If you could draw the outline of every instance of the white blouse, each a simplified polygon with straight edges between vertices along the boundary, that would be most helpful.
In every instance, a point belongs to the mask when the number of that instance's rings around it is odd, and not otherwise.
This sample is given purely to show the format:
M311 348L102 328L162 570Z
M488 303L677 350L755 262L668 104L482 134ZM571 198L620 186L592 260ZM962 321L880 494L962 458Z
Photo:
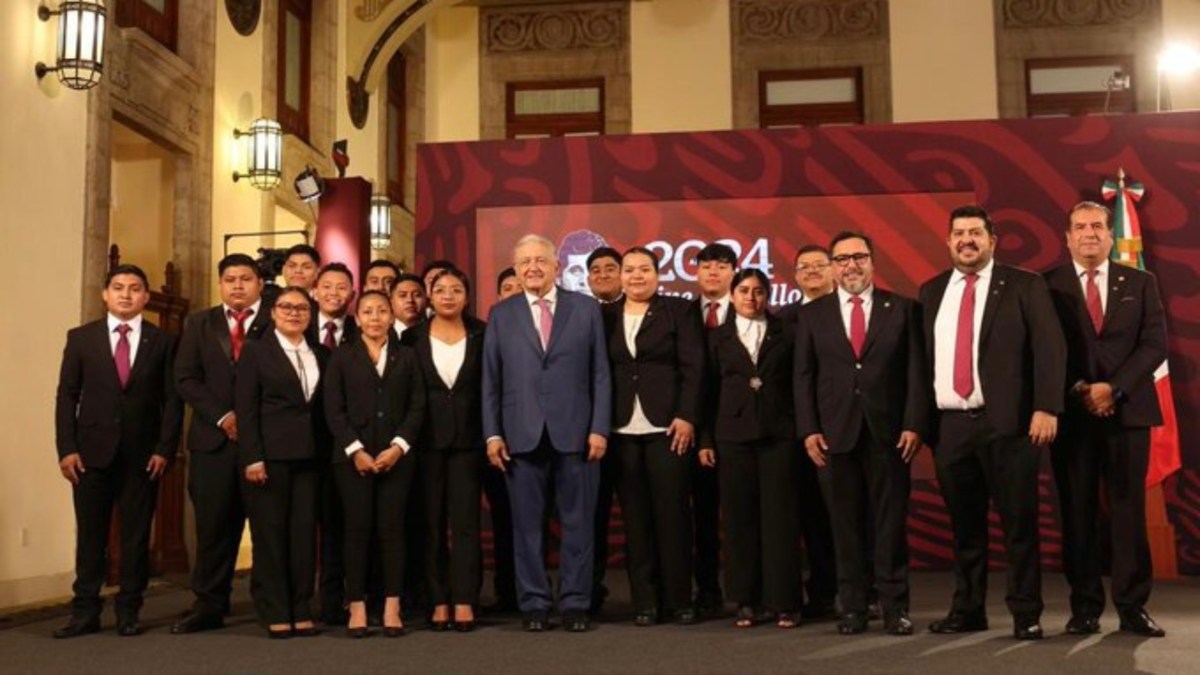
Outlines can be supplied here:
M667 427L658 427L651 423L646 416L640 402L640 397L635 396L632 414L628 424L615 430L619 433L634 435L657 433L662 433L666 431ZM636 337L645 318L645 314L633 314L625 313L624 318L624 333L626 344L631 355L636 359L637 354Z
M439 375L448 388L453 388L465 359L467 337L452 344L448 344L431 335L430 341L433 363Z

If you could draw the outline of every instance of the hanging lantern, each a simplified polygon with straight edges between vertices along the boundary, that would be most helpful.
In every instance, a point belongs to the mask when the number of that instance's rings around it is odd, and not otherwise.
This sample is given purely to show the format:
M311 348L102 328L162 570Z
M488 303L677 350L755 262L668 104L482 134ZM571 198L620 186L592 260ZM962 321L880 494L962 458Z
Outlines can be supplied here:
M50 72L55 72L60 82L68 88L76 90L86 90L98 84L102 76L107 12L102 0L64 0L55 11L43 5L38 8L39 20L48 21L53 15L58 17L56 64L52 67L40 62L35 65L35 74L40 79Z
M392 230L391 217L391 203L388 196L380 194L371 196L370 207L370 235L371 247L376 250L385 250L390 247Z
M233 173L233 179L236 183L240 178L247 178L254 187L263 190L271 190L280 183L282 172L282 130L280 124L276 121L264 118L255 120L248 131L234 130L235 139L244 139L247 158L247 173Z

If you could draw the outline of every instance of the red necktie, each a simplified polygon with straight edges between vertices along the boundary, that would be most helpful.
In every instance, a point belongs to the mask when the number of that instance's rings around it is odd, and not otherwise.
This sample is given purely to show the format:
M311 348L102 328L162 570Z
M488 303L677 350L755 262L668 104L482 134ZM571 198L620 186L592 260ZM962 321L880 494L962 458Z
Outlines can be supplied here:
M713 301L708 303L705 321L705 326L710 329L718 327L719 323L718 314L719 302Z
M973 366L974 319L975 311L975 285L978 279L977 274L972 273L964 276L965 285L958 315L953 374L953 389L964 399L969 398L974 389Z
M119 335L114 352L114 359L119 381L123 390L126 386L130 377L131 365L131 347L127 336L132 329L128 324L123 323L117 326L115 330Z
M248 308L238 311L230 309L226 311L230 319L234 320L235 324L231 331L231 354L235 362L239 359L242 348L244 344L246 334L245 329L245 321L252 315L254 310Z
M863 301L861 296L854 296L850 299L853 305L850 317L850 328L849 332L850 340L856 358L861 356L863 347L865 342L866 326L865 312L862 305Z
M337 347L336 333L337 325L335 321L330 320L325 323L325 335L323 341L324 346L332 350Z
M1101 333L1104 318L1102 304L1099 290L1095 280L1097 270L1090 269L1086 271L1086 307L1096 333Z

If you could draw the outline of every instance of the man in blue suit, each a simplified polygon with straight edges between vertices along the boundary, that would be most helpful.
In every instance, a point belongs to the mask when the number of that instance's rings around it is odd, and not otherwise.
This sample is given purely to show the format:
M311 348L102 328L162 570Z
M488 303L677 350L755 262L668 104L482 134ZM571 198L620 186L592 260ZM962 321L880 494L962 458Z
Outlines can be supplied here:
M553 601L542 557L543 518L548 487L553 482L562 534L559 608L566 631L588 631L593 565L593 521L598 492L599 461L605 454L610 423L611 393L605 334L599 305L588 296L555 287L558 262L554 244L543 236L525 235L514 248L514 267L525 291L497 304L491 312L484 342L483 417L489 463L506 473L512 510L518 600L527 632L545 631Z

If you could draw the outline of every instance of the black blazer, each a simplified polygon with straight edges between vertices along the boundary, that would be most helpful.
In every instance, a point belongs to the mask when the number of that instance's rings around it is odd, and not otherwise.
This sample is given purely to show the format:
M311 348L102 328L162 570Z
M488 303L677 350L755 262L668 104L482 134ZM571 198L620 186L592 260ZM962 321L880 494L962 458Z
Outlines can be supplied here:
M838 292L826 295L804 306L797 324L795 364L795 394L798 437L802 440L812 434L822 433L832 453L850 452L859 439L865 425L877 442L896 443L902 431L915 431L923 438L928 434L932 390L926 372L920 307L913 300L876 287L873 291L871 310L861 358L856 358L844 325Z
M373 457L389 447L394 437L401 437L414 448L418 447L426 406L424 383L414 353L394 340L389 340L384 373L380 378L366 345L361 338L336 349L326 372L325 413L333 439L332 459L334 463L349 461L345 449L356 441L363 443L365 451Z
M482 404L482 355L486 323L473 317L463 316L467 334L464 361L453 388L448 388L438 373L433 362L428 320L405 330L404 338L412 348L423 376L427 402L421 449L437 450L477 447L483 445Z
M330 440L324 418L323 393L328 351L320 345L312 345L321 375L311 400L305 401L299 376L273 332L260 340L245 342L238 362L235 389L235 405L239 428L238 452L239 464L244 467L260 461L299 460L328 457Z
M1049 271L1045 275L1068 345L1065 385L1069 391L1077 382L1108 382L1123 393L1117 409L1117 418L1124 427L1148 427L1162 424L1160 404L1154 381L1154 372L1167 356L1165 316L1155 277L1150 273L1110 261L1108 276L1108 293L1102 332L1097 335L1086 308L1086 301L1073 264L1068 264ZM1087 414L1074 395L1068 393L1069 411Z
M655 426L666 427L677 417L698 426L700 422L700 405L705 359L705 330L685 299L656 295L652 299L636 336L637 357L631 356L625 337L623 316L626 298L601 306L606 326L613 395L612 428L617 429L629 423L633 413L635 396L639 399L647 419Z
M758 440L790 440L795 438L794 408L792 379L793 373L794 329L792 323L767 313L767 324L756 365L738 336L736 323L732 320L709 332L708 351L704 424L700 432L698 448L718 448L722 442L745 443ZM757 390L750 385L755 377L761 384Z
M980 328L978 367L988 420L999 433L1006 435L1025 435L1034 410L1057 414L1063 411L1066 360L1066 348L1061 328L1045 281L1040 274L995 262ZM935 323L952 271L947 270L923 284L918 297L924 309L924 327L928 380L934 382Z
M175 385L184 401L192 407L194 414L188 434L188 448L194 451L211 452L221 448L227 439L223 430L217 426L219 420L234 409L234 396L235 364L233 360L230 333L223 304L191 314L187 319L175 363ZM246 327L246 342L258 339L271 328L270 312L265 301Z
M107 319L92 322L68 331L56 394L56 445L59 458L78 452L86 467L102 468L111 464L120 448L137 453L135 460L142 461L155 453L171 460L175 456L181 431L182 405L174 385L173 366L176 348L176 340L143 318L140 339L127 385L122 391L117 373L108 332Z
M320 321L319 309L314 300L312 307L310 324L306 332L306 338L310 345L323 345L324 333L324 327L317 325ZM353 315L347 313L344 318L344 324L342 336L338 343L339 347L358 340L359 334L357 324Z

